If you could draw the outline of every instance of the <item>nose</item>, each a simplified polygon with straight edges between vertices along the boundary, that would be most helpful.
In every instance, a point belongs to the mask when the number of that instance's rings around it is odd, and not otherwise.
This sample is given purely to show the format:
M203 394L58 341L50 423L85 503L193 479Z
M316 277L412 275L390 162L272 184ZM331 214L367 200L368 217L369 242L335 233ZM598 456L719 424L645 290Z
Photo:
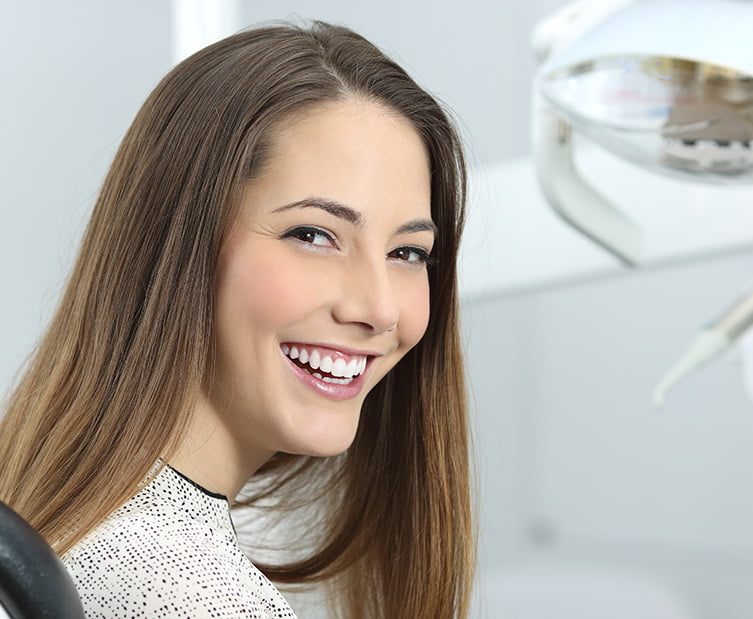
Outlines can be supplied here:
M367 329L373 336L393 330L399 321L400 310L394 282L390 276L387 260L382 256L373 260L364 260L347 265L342 276L342 284L338 293L338 297L333 307L333 314L336 321L343 324L357 324Z

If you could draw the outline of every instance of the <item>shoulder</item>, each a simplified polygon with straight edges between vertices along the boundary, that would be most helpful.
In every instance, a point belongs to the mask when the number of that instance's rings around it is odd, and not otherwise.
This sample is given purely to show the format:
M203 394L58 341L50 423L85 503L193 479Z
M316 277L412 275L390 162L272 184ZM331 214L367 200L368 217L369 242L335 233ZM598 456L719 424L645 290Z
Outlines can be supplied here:
M239 550L231 532L194 520L177 510L161 507L157 510L142 506L137 509L117 512L78 544L63 559L76 585L88 618L150 617L155 618L253 617L258 619L294 617L279 593Z

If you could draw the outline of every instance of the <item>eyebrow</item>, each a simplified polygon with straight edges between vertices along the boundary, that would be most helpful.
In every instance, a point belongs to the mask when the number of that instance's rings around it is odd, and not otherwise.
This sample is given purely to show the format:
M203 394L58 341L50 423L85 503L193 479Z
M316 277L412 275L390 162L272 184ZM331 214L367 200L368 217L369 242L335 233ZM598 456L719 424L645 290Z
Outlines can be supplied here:
M361 214L352 208L334 200L312 197L278 207L273 212L277 213L299 208L317 208L359 227L363 226L365 222ZM436 237L438 234L438 229L435 223L430 219L416 219L408 222L402 225L396 230L396 234L401 234L427 231L432 232Z
M427 231L432 232L435 237L438 236L438 229L436 225L432 220L426 219L417 219L402 225L396 230L397 234L420 232Z
M282 212L298 208L304 208L308 207L320 209L361 228L364 224L364 221L360 213L348 206L332 200L317 198L307 198L277 208L273 212Z

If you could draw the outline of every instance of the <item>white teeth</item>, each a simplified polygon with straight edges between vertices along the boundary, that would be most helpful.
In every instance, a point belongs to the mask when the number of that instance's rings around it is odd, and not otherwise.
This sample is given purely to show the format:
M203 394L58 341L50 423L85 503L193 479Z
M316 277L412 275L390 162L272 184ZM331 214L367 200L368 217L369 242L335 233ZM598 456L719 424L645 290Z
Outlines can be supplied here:
M316 378L324 382L332 384L349 384L353 381L353 377L347 378L341 378L323 377L319 372L313 372L312 375Z
M354 376L360 373L358 370L360 365L360 361L356 359L352 359L347 365L345 373L346 376Z
M327 383L342 384L350 384L354 379L353 377L345 378L340 378L324 377L320 380Z
M354 377L364 373L367 365L367 357L361 357L354 358L348 363L342 356L334 360L330 355L324 356L316 349L310 352L304 347L284 344L280 347L285 355L292 359L297 359L303 364L308 364L312 370L321 369L323 373L329 373L336 378L328 377L322 378L322 374L318 372L311 372L314 376L326 382L334 382L340 384L351 382Z
M346 369L347 364L345 360L341 358L339 358L334 361L332 371L331 369L331 374L336 377L344 377Z

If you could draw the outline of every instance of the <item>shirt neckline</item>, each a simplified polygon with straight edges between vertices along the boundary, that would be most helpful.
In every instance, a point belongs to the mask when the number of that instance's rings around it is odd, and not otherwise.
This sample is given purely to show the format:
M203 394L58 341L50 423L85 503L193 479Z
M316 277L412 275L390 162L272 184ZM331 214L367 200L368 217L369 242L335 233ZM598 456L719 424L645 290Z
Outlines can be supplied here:
M223 494L214 492L209 490L186 475L171 465L169 464L164 465L171 470L179 476L184 480L206 495L210 497L223 500L229 503L227 496Z

